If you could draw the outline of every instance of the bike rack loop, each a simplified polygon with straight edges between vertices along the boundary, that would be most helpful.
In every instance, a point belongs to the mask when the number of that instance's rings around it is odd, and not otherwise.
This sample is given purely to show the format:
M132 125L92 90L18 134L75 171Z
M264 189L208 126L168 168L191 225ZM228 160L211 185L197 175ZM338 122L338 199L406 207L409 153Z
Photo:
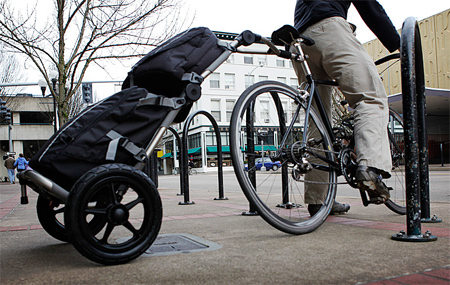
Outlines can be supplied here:
M252 101L247 109L246 116L246 123L247 145L247 153L255 153L254 130L254 102ZM247 156L248 174L251 183L256 189L256 175L255 162L255 158L252 154L251 156ZM250 202L249 205L249 211L242 212L242 216L254 216L259 215L255 206Z
M255 145L254 140L254 117L253 119L254 104L255 103L251 102L246 113L246 117L247 151L249 153L254 153L254 149ZM290 203L289 199L288 180L288 169L287 164L283 164L281 169L282 173L282 203L277 205L277 207L284 208L296 207L297 205ZM284 112L282 105L277 92L273 91L270 93L273 98L277 109L278 115L280 122L280 132L283 137L286 131ZM248 159L248 166L249 178L254 187L256 187L256 177L255 160L253 156L249 156ZM258 215L257 211L254 206L250 203L249 207L249 211L241 213L242 215L249 216Z
M180 155L179 164L183 163L182 162L183 153L181 149L181 145L182 145L180 136L179 135L176 130L171 127L169 127L168 130L172 132L172 133L175 137L177 142L177 144L180 150ZM180 193L177 195L184 195L183 188L184 190L184 184L183 175L180 173ZM174 160L177 159L174 155ZM184 170L180 169L180 172L183 171Z
M427 140L425 117L426 112L425 99L425 86L423 60L419 29L417 21L412 17L406 19L403 25L401 37L401 68L403 100L403 111L405 146L405 164L407 223L407 232L401 231L398 234L392 235L392 239L400 241L421 242L437 240L437 237L432 235L428 230L425 234L421 234L421 212L429 216L429 178Z
M183 138L181 146L181 154L180 154L182 158L180 163L182 163L180 176L182 177L183 183L181 184L182 192L184 195L184 202L179 202L179 205L185 205L196 204L192 201L188 201L190 200L189 189L189 178L187 162L188 158L188 154L187 152L188 148L187 143L189 126L195 116L200 115L204 115L209 119L213 126L216 136L217 141L218 169L218 178L219 198L215 198L214 200L228 200L228 198L224 197L223 183L222 146L220 132L217 123L212 115L206 111L202 110L199 110L189 115L185 122L183 130Z

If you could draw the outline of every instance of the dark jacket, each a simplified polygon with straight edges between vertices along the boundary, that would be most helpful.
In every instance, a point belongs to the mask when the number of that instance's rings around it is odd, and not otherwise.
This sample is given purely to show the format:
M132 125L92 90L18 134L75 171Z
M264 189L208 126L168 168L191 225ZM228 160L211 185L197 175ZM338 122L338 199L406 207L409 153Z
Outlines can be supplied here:
M391 21L383 8L376 0L354 1L330 0L297 0L295 12L295 27L300 33L310 26L324 19L332 17L342 17L347 20L348 9L352 3L366 24L388 50L392 52L400 47L400 37Z

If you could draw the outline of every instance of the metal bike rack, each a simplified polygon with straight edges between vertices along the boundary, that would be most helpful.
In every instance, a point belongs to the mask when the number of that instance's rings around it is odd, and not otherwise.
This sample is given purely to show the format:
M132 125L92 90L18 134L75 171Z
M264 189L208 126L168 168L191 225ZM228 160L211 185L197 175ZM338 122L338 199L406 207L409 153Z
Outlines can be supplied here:
M246 115L246 124L247 146L247 153L255 153L254 130L254 119L253 115L254 107L254 102L251 102L247 110ZM255 157L252 155L247 157L248 173L249 178L253 186L256 188L256 176L255 161ZM242 212L242 215L247 216L254 216L258 215L257 211L254 205L251 202L249 205L249 211Z
M212 115L206 111L202 110L198 110L190 115L186 120L184 125L183 132L183 139L181 144L180 163L181 163L180 170L181 168L180 176L183 182L181 184L181 190L184 195L184 202L179 202L179 205L188 205L196 203L190 200L189 187L189 177L187 161L188 161L188 148L187 143L189 126L195 116L200 115L204 115L209 119L213 126L215 133L217 141L218 157L218 179L219 197L213 200L228 200L228 198L224 197L223 182L222 148L220 132L219 128L216 121Z
M253 116L254 106L253 101L247 109L246 118L247 150L248 153L254 153L255 149L254 134L254 120ZM289 195L288 168L287 164L283 164L281 169L282 173L282 202L276 206L282 208L288 208L297 207L299 206L289 201ZM282 104L277 92L272 91L270 93L274 101L276 106L280 124L280 131L282 138L286 131L286 122L283 109ZM254 187L256 187L256 177L255 160L253 156L249 156L248 160L249 178ZM243 212L242 215L249 216L258 215L257 211L251 203L249 206L249 211Z
M180 149L180 154L179 165L181 165L181 162L183 155L181 148L182 142L181 144L181 139L179 135L176 130L171 127L169 127L168 130L172 132L172 133L175 137L178 145ZM184 196L184 183L183 176L180 172L180 193L176 195L182 196L183 194ZM174 162L176 158L177 159L178 158L174 156ZM183 171L182 169L179 171Z
M156 151L152 153L152 154L147 161L144 169L143 172L147 174L149 178L153 181L156 187L158 187L158 174L157 163L158 165L157 157L157 153Z
M412 17L406 19L403 25L401 39L401 65L403 100L403 111L405 146L405 167L407 214L407 232L401 231L397 234L393 235L392 239L400 241L423 242L437 240L437 237L432 235L428 230L425 234L421 234L421 212L423 220L429 219L430 206L429 195L429 177L428 160L427 137L425 117L426 113L424 72L422 50L419 29L417 21Z

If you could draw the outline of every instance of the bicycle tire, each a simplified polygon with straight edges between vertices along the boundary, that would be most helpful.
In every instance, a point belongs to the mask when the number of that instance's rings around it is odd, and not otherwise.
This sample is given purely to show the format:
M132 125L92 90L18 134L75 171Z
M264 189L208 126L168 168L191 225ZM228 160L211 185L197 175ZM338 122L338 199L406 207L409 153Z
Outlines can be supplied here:
M155 240L160 229L162 218L162 206L159 194L153 182L142 172L124 164L107 164L94 168L83 175L75 184L70 192L65 212L65 225L72 244L82 255L95 262L107 265L113 265L126 263L138 257L146 251ZM91 218L104 217L104 222L101 229L93 231L90 224Z
M402 215L406 215L406 182L404 168L404 142L403 119L399 114L392 109L389 109L389 123L388 127L391 152L393 168L391 173L392 177L386 181L387 186L393 188L390 192L390 199L384 203L389 209L398 214Z
M302 121L305 114L305 106L296 90L285 84L274 81L264 81L255 84L246 89L238 99L233 110L230 125L230 144L231 156L236 176L244 194L264 220L274 227L286 233L299 235L311 232L318 228L329 215L336 193L336 185L337 175L336 170L325 162L321 162L323 168L327 168L327 173L314 167L305 176L320 172L327 177L322 183L326 189L323 199L323 206L311 218L306 207L304 189L313 185L299 179L299 172L296 168L295 160L287 149L292 150L301 143L301 137ZM251 150L251 138L247 146L244 137L241 133L244 122L250 128L260 128L265 127L277 132L278 141L267 148L272 150L272 155L278 151L287 153L277 157L282 166L281 171L273 172L256 173L256 167L252 167L252 161L258 154ZM319 143L313 147L324 153L320 153L331 161L336 160L330 137L315 110L311 107L310 118L311 125L315 125L316 129L314 134L320 136ZM250 116L262 111L261 106L256 106L256 110L250 111L249 106L261 104L262 101L269 101L269 104L274 104L282 107L282 111L275 114L269 114L269 124L264 121L256 114L253 126L246 123L253 120L247 120L247 112ZM291 124L293 116L288 116L291 121L282 119L289 111L294 110L299 113L298 122L294 121L292 130L289 134L289 138L284 145L280 145L282 129ZM248 159L247 170L245 163Z

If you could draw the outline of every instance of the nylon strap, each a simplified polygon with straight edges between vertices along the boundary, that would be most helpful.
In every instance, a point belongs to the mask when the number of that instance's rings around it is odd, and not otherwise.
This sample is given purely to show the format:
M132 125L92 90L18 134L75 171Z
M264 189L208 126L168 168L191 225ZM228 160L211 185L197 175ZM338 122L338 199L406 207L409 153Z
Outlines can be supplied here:
M132 142L117 132L113 130L109 131L106 136L110 138L111 142L109 143L107 152L106 156L106 160L114 161L120 141L120 139L124 138L126 140L119 146L121 146L126 150L132 154L137 160L142 161L142 156L145 156L145 151L144 149L137 146Z

